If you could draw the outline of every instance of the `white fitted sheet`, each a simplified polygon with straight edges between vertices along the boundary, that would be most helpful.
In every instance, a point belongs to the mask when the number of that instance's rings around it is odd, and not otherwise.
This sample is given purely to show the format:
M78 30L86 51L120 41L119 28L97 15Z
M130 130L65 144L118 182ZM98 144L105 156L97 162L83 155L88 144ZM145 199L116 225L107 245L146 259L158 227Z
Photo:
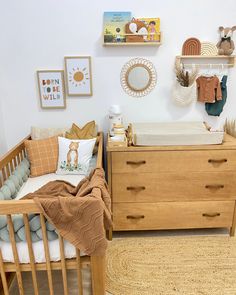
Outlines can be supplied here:
M27 194L33 192L41 187L50 181L57 180L64 180L69 182L74 185L77 185L84 177L84 175L58 175L54 173L45 175L37 177L30 178L24 183L17 195L16 199L20 199ZM38 263L42 263L45 262L45 254L44 250L43 241L33 242L33 249L35 257L35 261ZM30 263L28 252L28 247L26 242L17 242L17 247L20 263ZM3 258L5 262L14 262L13 254L11 244L6 242L0 241L0 247L2 252ZM51 261L60 261L60 250L59 243L58 239L53 241L49 241L49 248ZM65 256L67 258L72 258L76 256L75 247L66 241L64 242Z

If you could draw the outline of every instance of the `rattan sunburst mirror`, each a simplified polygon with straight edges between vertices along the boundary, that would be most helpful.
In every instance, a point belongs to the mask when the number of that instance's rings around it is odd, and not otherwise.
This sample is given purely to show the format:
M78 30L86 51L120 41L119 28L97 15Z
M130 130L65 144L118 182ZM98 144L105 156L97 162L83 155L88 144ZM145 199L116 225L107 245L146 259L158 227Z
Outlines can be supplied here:
M156 71L154 65L150 61L143 58L136 58L132 59L124 65L121 71L121 85L125 92L129 95L135 97L142 97L147 95L152 91L156 84L157 78Z

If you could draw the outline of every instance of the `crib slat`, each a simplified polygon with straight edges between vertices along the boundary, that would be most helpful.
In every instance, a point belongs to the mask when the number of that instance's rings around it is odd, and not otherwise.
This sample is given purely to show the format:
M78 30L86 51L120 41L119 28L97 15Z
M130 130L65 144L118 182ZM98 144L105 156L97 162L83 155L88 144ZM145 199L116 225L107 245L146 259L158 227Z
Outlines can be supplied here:
M20 267L19 258L16 245L15 237L14 233L14 229L12 220L11 215L7 214L7 222L9 229L10 240L12 248L14 258L14 262L16 267L16 274L18 285L20 295L24 295L23 283L22 278Z
M9 166L9 162L6 166L7 177L8 179L10 175L11 175Z
M52 295L54 294L53 285L52 274L51 267L50 256L47 237L46 231L46 227L45 220L43 214L40 214L40 221L42 230L42 234L44 247L46 263L47 272L48 280L50 295Z
M67 276L66 265L65 261L64 244L63 239L59 234L58 238L59 237L60 253L61 261L61 265L63 281L64 294L67 295L68 295L68 291Z
M19 154L16 155L18 166L20 163L20 158Z
M10 164L10 168L11 174L14 170L13 161L11 159Z
M15 156L13 159L14 166L16 169L17 165L17 161Z
M0 270L2 283L4 294L5 295L9 295L9 291L7 282L6 278L6 274L5 273L3 259L1 249L0 250Z
M23 149L22 152L21 150L22 160L25 158L24 151Z
M78 281L79 293L81 295L83 295L83 289L82 278L81 267L81 263L80 250L76 248L76 253L77 269L77 277Z
M28 220L28 216L27 214L23 214L23 218L25 227L26 238L28 247L30 261L32 276L33 286L34 290L34 294L37 295L39 294L37 282L37 278L35 264L35 259L32 245L32 241L31 237L29 221Z
M7 179L5 170L6 169L2 168L2 173L3 181L5 181Z

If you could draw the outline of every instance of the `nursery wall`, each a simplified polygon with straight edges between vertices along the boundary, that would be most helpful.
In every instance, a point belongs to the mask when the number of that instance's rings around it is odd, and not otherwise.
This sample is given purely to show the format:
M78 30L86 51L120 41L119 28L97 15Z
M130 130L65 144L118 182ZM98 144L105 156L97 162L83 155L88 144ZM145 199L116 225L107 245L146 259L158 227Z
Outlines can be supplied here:
M171 100L171 89L174 79L173 67L175 56L181 53L182 44L186 38L194 36L203 41L218 42L218 25L231 26L236 24L236 15L235 0L227 0L222 11L222 0L183 0L179 1L171 0L151 0L147 2L139 0L130 0L110 1L104 0L94 1L62 0L58 1L48 0L33 1L29 0L13 0L2 3L0 13L1 39L0 54L0 81L2 101L2 120L5 127L6 141L8 149L29 133L31 125L46 126L64 126L76 122L80 125L91 119L95 119L102 130L107 128L107 114L110 104L121 104L126 122L135 121L205 120L216 127L220 126L226 116L235 116L236 98L235 68L230 71L228 95L227 104L220 118L211 118L206 115L203 105L198 103L184 108L175 106ZM89 98L68 98L66 110L44 110L40 109L35 71L41 69L63 69L64 64L63 57L78 55L92 55L93 85L93 96ZM163 36L163 45L159 47L103 47L101 39L103 15L103 11L132 11L134 16L160 17ZM139 99L130 97L124 93L120 85L120 71L125 62L134 57L143 57L152 61L156 68L158 75L158 82L156 88L147 96Z
M3 121L2 111L1 100L0 101L0 157L6 152L7 148L6 144L5 131Z

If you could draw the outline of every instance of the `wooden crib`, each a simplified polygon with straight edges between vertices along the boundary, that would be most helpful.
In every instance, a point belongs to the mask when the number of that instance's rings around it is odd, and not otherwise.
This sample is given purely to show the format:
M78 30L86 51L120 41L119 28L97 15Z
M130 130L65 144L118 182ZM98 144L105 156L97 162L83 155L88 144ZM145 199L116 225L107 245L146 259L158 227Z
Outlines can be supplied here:
M10 286L13 279L16 275L18 286L19 294L24 294L24 289L22 277L22 272L31 272L34 294L39 294L37 275L37 271L46 271L47 273L48 284L50 295L54 294L53 279L52 270L61 270L62 274L64 294L68 294L67 275L67 271L72 269L77 271L78 289L78 294L83 295L82 276L82 268L89 265L91 270L91 279L93 294L96 295L105 295L105 256L80 256L80 250L76 248L76 258L70 259L65 259L63 238L59 235L60 254L61 260L56 262L50 261L49 249L46 231L45 218L38 206L34 202L33 200L13 200L11 201L0 201L0 215L6 215L9 229L10 240L14 258L14 263L7 263L3 261L2 253L0 248L0 269L1 275L0 290L0 294L8 295ZM7 153L4 157L0 158L0 187L2 186L4 181L9 177L14 170L24 158L26 154L24 143L26 139L30 139L30 135ZM34 256L30 231L28 215L32 213L36 213L40 215L40 220L42 229L44 250L45 252L45 263L36 263ZM13 214L22 214L26 232L26 238L28 247L28 251L30 259L30 263L26 264L20 263L15 240L12 218ZM103 133L98 133L99 139L97 161L97 167L102 167L103 141Z

